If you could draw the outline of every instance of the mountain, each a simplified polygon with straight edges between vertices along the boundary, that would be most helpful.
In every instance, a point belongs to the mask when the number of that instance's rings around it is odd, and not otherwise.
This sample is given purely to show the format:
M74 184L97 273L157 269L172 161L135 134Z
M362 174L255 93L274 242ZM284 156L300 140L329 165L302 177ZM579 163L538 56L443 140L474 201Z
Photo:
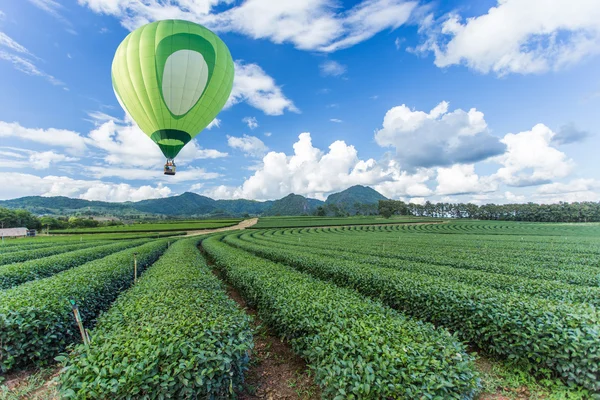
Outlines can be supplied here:
M296 215L311 214L314 209L323 203L322 201L315 199L307 198L303 196L294 194L292 193L279 200L273 202L272 206L264 213L268 215Z
M210 198L193 193L187 192L180 195L165 198L144 200L138 202L132 203L133 208L146 213L170 215L198 215L209 214L217 209L216 201Z
M356 203L365 204L377 204L381 200L388 200L387 198L372 188L360 185L355 185L341 192L332 194L328 196L325 202L327 204L331 204L352 206Z
M93 201L63 197L50 197L32 196L15 199L0 201L0 207L15 209L25 209L39 215L43 214L68 216L75 215L92 215L96 216L107 215L122 217L156 217L160 216L185 217L227 216L260 215L295 215L312 214L318 206L323 206L325 202L295 194L291 194L275 201L258 201L242 199L228 200L216 200L194 193L187 192L180 195L165 198L119 203L115 202ZM373 205L380 199L387 199L372 188L361 186L354 186L342 192L330 195L325 203L332 205L341 205L348 209L352 208L356 202Z
M265 213L272 205L275 201L266 201L262 202L253 200L239 199L234 200L216 200L216 204L218 209L223 210L233 215L241 215L246 214L257 215Z

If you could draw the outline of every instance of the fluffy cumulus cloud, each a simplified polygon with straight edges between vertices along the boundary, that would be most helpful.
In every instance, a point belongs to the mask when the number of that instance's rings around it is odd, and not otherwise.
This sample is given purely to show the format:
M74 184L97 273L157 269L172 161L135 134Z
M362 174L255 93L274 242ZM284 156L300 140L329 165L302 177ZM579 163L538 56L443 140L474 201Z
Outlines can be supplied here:
M382 128L375 132L375 140L381 146L394 148L398 160L403 168L411 170L420 167L449 166L456 163L474 163L505 152L506 146L488 132L487 126L483 113L473 108L468 111L458 109L451 112L447 109L450 105L446 102L442 102L428 113L423 111L412 110L405 105L398 106L391 109L385 115Z
M578 178L565 183L563 182L556 182L539 186L535 193L535 199L540 202L545 203L555 203L563 201L569 202L588 201L600 202L600 181L595 179Z
M268 147L258 138L254 136L244 135L240 137L227 136L228 141L228 145L233 148L243 151L246 155L254 157L261 157L268 151Z
M289 156L284 153L276 152L269 152L263 159L262 165L240 187L233 187L221 186L207 190L205 194L218 198L276 199L292 193L324 198L329 193L357 184L375 184L387 178L375 160L359 160L356 148L341 141L336 141L331 144L328 151L324 152L313 146L310 133L301 133L294 145L294 154Z
M99 124L95 129L91 131L86 139L87 144L103 152L103 160L107 163L113 165L121 165L133 167L157 167L164 163L164 156L156 144L151 140L127 116L126 121L122 123L116 120L109 120ZM184 164L199 159L208 159L226 157L227 153L222 152L212 149L203 149L198 145L196 140L192 140L182 149L177 158L179 163Z
M437 181L436 194L441 195L449 195L466 194L488 192L493 192L498 188L497 183L490 177L479 177L475 172L475 166L472 164L456 164L448 168L437 168Z
M435 56L435 64L440 67L463 64L479 72L503 75L510 73L538 73L553 69L559 69L600 52L600 3L596 0L497 0L498 4L485 14L464 20L456 13L444 16L439 22L427 17L422 23L421 31L426 33L428 40L418 49L422 51L432 51Z
M168 197L171 193L171 189L161 184L154 186L144 186L136 187L122 183L112 183L97 181L78 180L63 176L50 175L43 177L23 173L5 172L0 175L0 185L3 189L0 195L2 199L7 199L31 195L54 196L67 196L90 200L114 201L118 202L129 201L136 201L151 198L157 198Z
M36 152L30 155L29 159L29 163L32 168L37 169L46 169L50 167L50 165L54 163L78 161L80 159L72 157L68 157L63 154L59 154L52 151L47 151L43 152Z
M274 79L266 73L261 67L256 64L245 64L240 61L235 61L235 74L234 83L231 94L224 108L228 108L243 101L269 115L281 115L286 110L294 112L299 112L293 102L284 95L281 87L277 85Z
M425 197L433 195L434 193L427 184L432 178L434 174L431 169L420 169L413 173L401 170L397 162L392 160L388 163L386 171L387 179L375 185L374 188L388 198L398 199L399 198L405 199L405 197L416 199L417 202Z
M180 165L187 165L185 170L179 172L173 177L166 178L161 171L165 158L158 147L127 117L123 121L102 113L89 113L91 120L96 126L85 136L73 131L54 129L36 129L24 127L16 123L8 123L0 121L0 138L12 138L21 141L39 143L52 150L40 151L29 150L22 147L0 147L0 168L23 169L29 168L40 170L57 167L64 173L75 173L96 179L111 178L126 180L162 181L174 184L191 181L204 181L218 178L222 175L189 165L196 160L222 158L229 154L213 149L205 149L200 147L194 139L178 154L177 160ZM130 189L126 186L115 188L112 183L99 183L94 180L96 191L100 187L108 193L114 193L108 198L116 198L117 194ZM68 187L73 187L75 181L67 180ZM73 169L73 162L81 160L76 169ZM148 187L136 193L148 193ZM35 194L46 193L38 191ZM57 177L52 178L57 181Z
M256 39L267 39L275 43L291 43L299 49L329 52L349 47L366 40L384 30L395 29L407 22L412 12L418 5L418 1L394 0L364 0L347 10L341 9L337 3L330 0L288 0L284 1L260 0L246 0L237 4L230 0L77 0L80 4L85 5L96 12L116 16L126 28L133 29L149 21L172 18L179 18L198 22L218 32L237 32Z
M511 186L528 186L548 183L556 179L565 177L571 173L574 163L562 152L552 146L552 142L556 133L543 124L537 124L530 131L526 131L515 134L509 133L501 140L507 147L506 153L493 159L502 165L494 177Z

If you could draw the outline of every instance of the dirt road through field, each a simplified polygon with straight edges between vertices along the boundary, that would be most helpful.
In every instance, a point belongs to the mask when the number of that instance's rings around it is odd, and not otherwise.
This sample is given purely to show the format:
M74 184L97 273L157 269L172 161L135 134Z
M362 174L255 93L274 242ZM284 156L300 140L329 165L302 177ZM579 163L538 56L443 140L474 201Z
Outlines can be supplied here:
M210 229L191 231L187 231L186 236L194 236L207 234L235 230L242 230L254 225L258 222L258 218L251 218L253 219L248 219L240 222L239 224L227 227L222 228Z

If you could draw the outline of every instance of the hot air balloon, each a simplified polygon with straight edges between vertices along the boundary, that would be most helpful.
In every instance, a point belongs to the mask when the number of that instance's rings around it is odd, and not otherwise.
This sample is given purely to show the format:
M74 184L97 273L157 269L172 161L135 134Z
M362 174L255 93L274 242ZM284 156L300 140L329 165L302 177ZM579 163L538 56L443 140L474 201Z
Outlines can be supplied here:
M228 48L218 36L203 26L184 20L162 20L145 25L131 32L117 48L112 65L112 81L115 94L120 103L147 136L157 144L167 159L164 171L167 175L175 175L175 158L182 148L210 123L226 103L233 85L234 65Z

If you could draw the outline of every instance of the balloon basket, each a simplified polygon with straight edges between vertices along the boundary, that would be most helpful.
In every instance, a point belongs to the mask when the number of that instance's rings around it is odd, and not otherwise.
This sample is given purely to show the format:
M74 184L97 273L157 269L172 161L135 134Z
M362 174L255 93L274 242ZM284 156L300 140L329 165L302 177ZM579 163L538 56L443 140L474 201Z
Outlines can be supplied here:
M167 161L164 167L164 174L167 175L175 175L176 171L176 167L172 159L167 159Z

